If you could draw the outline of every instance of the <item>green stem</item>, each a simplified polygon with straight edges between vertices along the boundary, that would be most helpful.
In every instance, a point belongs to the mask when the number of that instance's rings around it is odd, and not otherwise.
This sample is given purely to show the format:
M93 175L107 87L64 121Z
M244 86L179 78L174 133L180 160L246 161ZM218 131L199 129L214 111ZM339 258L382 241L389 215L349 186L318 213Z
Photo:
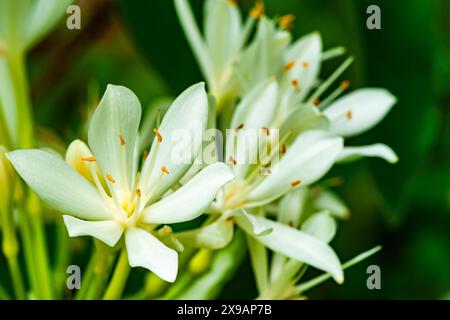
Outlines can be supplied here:
M81 281L81 287L79 291L75 294L75 299L77 300L81 300L86 299L86 296L89 291L89 284L91 283L94 276L94 269L97 258L97 249L94 254L92 254L88 262L86 267L86 271L85 271Z
M301 284L300 284L296 287L297 291L299 294L304 292L322 283L331 278L331 275L328 273L321 275ZM381 246L377 246L369 250L358 255L352 259L343 264L342 266L344 270L351 267L356 264L366 259L377 252L381 250Z
M9 70L14 92L17 115L17 128L18 146L22 148L29 148L33 146L33 135L32 116L29 95L29 87L26 67L25 54L21 52L13 52L8 56Z
M85 275L82 280L82 284L81 288L74 299L80 300L87 299L91 300L99 298L100 294L104 287L110 273L110 269L112 264L111 261L113 257L109 248L104 244L100 242L96 242L96 246L94 254L91 257L88 263L87 268Z
M66 229L64 224L61 219L57 219L56 232L57 249L55 261L55 284L54 288L58 296L63 293L65 282L67 276L66 269L69 263L70 256L70 252L69 241Z
M3 252L7 260L8 267L10 272L15 295L17 299L24 300L25 298L25 291L21 273L17 258L19 250L19 246L16 233L16 229L13 221L12 212L12 208L7 200L0 204L0 216L1 226L3 233L3 241L2 246Z
M120 298L124 289L130 270L126 249L124 248L121 253L114 272L113 276L109 285L102 299L109 300L114 300Z
M25 300L26 296L23 282L22 277L16 255L9 257L7 257L8 264L10 271L15 295L17 299L21 300Z
M39 284L38 277L36 273L37 271L34 267L34 260L35 262L33 247L33 239L31 230L30 225L23 208L19 208L19 224L22 238L24 245L23 245L25 256L25 261L27 273L29 278L34 298L38 298L42 296L41 289L42 289Z
M33 231L34 239L33 247L35 254L35 267L38 272L38 277L39 283L42 288L43 299L52 299L54 296L52 279L50 275L50 268L48 258L44 233L44 227L42 223L41 217L37 216L32 216L30 220L31 220L31 226Z

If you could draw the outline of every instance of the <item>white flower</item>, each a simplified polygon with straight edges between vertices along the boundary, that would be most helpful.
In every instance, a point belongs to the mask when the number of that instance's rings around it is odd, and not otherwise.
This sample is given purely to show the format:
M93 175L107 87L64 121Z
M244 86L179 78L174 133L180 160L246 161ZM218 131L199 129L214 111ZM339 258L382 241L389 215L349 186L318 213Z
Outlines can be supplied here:
M221 102L229 96L232 96L237 84L234 74L234 64L251 31L255 20L259 15L254 10L243 26L239 9L234 1L224 0L206 0L204 10L203 37L201 34L187 0L175 0L175 7L181 24L203 74L207 81L210 92L217 100L217 106L221 106Z
M136 96L126 87L109 85L92 118L89 129L89 147L80 141L74 141L68 149L67 160L77 171L55 154L41 150L18 150L8 153L8 157L19 174L38 195L51 206L65 214L64 221L71 237L86 235L95 237L112 247L124 236L130 266L139 266L149 269L164 280L173 282L176 278L178 265L176 252L166 246L151 233L160 224L169 224L191 220L202 214L214 198L218 189L234 177L228 167L222 163L209 165L173 193L163 197L189 168L189 164L180 163L171 155L176 143L169 136L176 130L192 130L195 123L201 122L205 130L208 104L204 86L201 82L188 88L175 100L167 112L157 133L148 156L138 173L139 155L135 152L138 144L137 135L141 114L141 106ZM189 153L191 162L200 150L202 140L188 139L180 146L178 141L177 147Z
M304 132L297 137L278 161L271 166L267 175L260 174L268 166L259 159L255 165L247 162L249 154L257 154L260 147L259 143L246 143L244 135L245 130L266 128L265 135L271 136L271 125L274 119L279 88L276 81L268 80L252 88L238 105L231 121L231 126L237 129L237 140L227 140L226 151L226 159L239 179L226 184L218 193L210 211L220 216L211 225L178 235L179 239L195 246L203 246L215 248L225 245L229 240L233 231L230 225L234 222L256 240L278 253L303 262L330 273L339 282L343 281L342 269L338 258L330 246L323 241L301 231L252 213L253 208L262 206L275 200L290 191L314 183L327 173L342 150L343 146L343 139L326 131L314 130ZM273 154L282 153L283 144L267 139ZM216 237L206 236L216 232ZM236 148L230 148L230 144L234 144Z

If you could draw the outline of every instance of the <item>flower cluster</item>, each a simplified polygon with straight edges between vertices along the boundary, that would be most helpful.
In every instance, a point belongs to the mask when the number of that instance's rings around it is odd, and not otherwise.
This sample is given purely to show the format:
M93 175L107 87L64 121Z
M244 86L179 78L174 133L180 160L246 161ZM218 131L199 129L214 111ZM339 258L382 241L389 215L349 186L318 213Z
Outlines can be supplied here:
M87 143L77 139L69 145L64 158L49 148L29 149L25 143L11 152L0 148L0 184L12 186L14 177L9 161L17 173L42 201L60 213L70 237L91 236L122 254L117 266L144 267L166 282L175 282L172 292L188 290L188 282L176 279L189 277L189 268L202 272L211 263L210 258L235 243L248 249L260 298L281 299L301 298L304 291L312 287L311 283L298 284L308 265L323 271L340 283L344 281L344 269L354 262L343 265L329 244L336 232L337 220L349 218L349 208L330 188L336 179L323 180L335 164L351 162L362 157L380 157L394 164L398 158L388 146L379 143L367 146L347 146L346 139L370 130L383 119L395 103L396 98L383 88L365 88L344 94L350 85L347 80L331 88L353 59L348 57L329 77L321 78L322 62L343 55L344 49L338 48L323 51L320 33L314 32L294 41L288 30L294 18L290 15L271 20L265 15L263 2L257 2L244 23L236 2L223 0L206 0L203 29L201 33L187 0L174 0L176 11L206 81L190 86L172 101L164 113L157 111L150 128L141 124L141 105L134 93L123 86L109 85L90 120ZM121 296L128 272L117 271L104 297L117 298ZM206 143L203 136L209 128L216 128L223 136L226 130L224 147L215 139ZM213 152L215 161L202 162L205 144ZM174 224L194 220L195 227L173 228ZM146 286L151 286L159 281L149 276ZM169 293L168 284L158 284Z

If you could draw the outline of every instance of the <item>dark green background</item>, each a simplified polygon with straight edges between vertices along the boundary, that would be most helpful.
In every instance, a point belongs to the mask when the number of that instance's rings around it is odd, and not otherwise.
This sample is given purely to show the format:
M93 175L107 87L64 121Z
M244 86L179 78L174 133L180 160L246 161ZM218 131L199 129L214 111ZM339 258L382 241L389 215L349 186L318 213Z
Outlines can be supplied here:
M311 298L385 298L390 299L441 298L450 296L450 127L450 0L395 0L377 1L355 0L265 0L268 16L291 13L297 16L293 32L296 37L314 30L320 30L326 49L340 44L347 48L347 54L356 56L355 62L343 78L350 79L353 89L365 86L386 87L398 97L398 102L386 119L372 131L349 141L355 145L382 142L390 145L399 154L399 164L391 165L377 159L369 159L336 168L331 175L344 177L345 183L337 189L349 204L352 211L352 219L342 223L332 244L343 261L378 244L384 249L375 256L346 272L346 283L341 286L329 282L312 291ZM145 107L158 96L175 95L189 85L202 79L175 15L172 1L96 1L80 1L82 16L82 30L68 32L63 20L54 32L34 49L29 60L33 99L37 121L41 126L51 128L45 138L66 142L85 133L78 126L108 83L121 84L133 89ZM223 292L221 298L252 298L256 294L249 264L247 260ZM371 264L379 264L382 274L382 289L370 291L366 286L366 267ZM382 30L366 29L366 8L372 3L381 7ZM190 1L200 18L203 1ZM338 60L325 63L323 74L331 72ZM246 12L252 1L241 1L242 7Z

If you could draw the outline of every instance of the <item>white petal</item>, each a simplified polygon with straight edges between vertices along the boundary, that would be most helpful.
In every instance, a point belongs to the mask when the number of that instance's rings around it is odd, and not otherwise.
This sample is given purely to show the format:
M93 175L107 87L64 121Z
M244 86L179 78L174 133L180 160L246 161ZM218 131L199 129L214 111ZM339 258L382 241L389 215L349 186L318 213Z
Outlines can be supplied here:
M293 138L297 136L301 133L308 130L329 130L329 123L328 118L321 113L317 108L318 107L308 104L302 104L300 105L295 105L289 112L283 121L282 125L280 129L280 137L290 134Z
M125 239L129 262L130 266L135 267L143 267L153 272L162 279L169 282L174 282L177 276L178 264L178 256L176 251L169 248L156 238L145 230L138 228L130 228L125 233Z
M124 191L133 183L132 179L133 161L135 147L141 114L141 106L139 101L135 94L126 87L113 85L108 85L106 91L92 117L89 128L88 136L89 144L103 175L109 174L118 182ZM125 145L122 145L121 139L118 135L122 135Z
M239 78L240 84L244 93L246 92L262 81L272 76L276 76L283 64L282 53L289 43L291 39L290 33L283 31L279 31L274 22L266 17L261 17L258 23L255 38L251 43L240 55L236 70L239 74Z
M153 199L157 198L181 178L183 174L187 171L199 152L202 144L202 135L206 128L208 111L208 101L205 89L204 83L198 83L188 88L180 94L169 108L162 121L159 131L163 138L160 144L158 152L152 169L150 167L151 160L156 149L157 138L154 139L151 151L144 164L141 176L140 186L141 190L150 190L160 179L161 169L164 165L169 171L158 184L158 188L153 195ZM147 174L149 174L149 179L143 179ZM146 171L153 169L150 173Z
M93 220L103 220L112 218L109 208L97 189L59 157L51 153L45 151L34 149L27 150L17 150L6 154L18 173L38 196L54 208L64 213L84 219Z
M336 137L325 131L307 131L299 136L288 149L286 155L277 163L271 168L273 172L251 191L248 198L249 205L255 206L270 202L294 187L300 182L300 185L306 186L316 181L326 174L334 163L336 158L341 151L343 146L343 139L340 137Z
M176 238L182 243L187 246L197 248L202 248L217 249L225 247L229 244L233 237L233 233L234 225L231 220L224 219L220 219L206 226L199 228L191 230L180 232L175 234Z
M256 216L252 214L248 213L243 209L237 210L233 213L234 220L235 219L237 224L244 230L251 235L255 236L259 236L264 235L269 233L273 230L262 221L258 220Z
M342 267L338 258L332 248L324 242L306 233L279 223L274 222L265 218L259 217L253 217L257 220L268 227L272 228L272 232L266 235L254 237L262 243L272 250L294 259L305 263L324 271L329 272L338 283L343 283L343 274Z
M244 178L248 171L250 164L255 163L258 156L259 136L262 128L271 128L278 100L278 86L275 80L271 79L262 82L256 86L247 94L243 98L236 108L231 123L232 130L243 124L243 128L237 131L231 130L232 133L227 138L227 151L226 160L231 157L237 161L237 165L233 166L234 171L238 177ZM234 139L233 134L236 135Z
M29 15L26 19L26 28L24 36L25 37L24 42L29 46L38 41L63 17L67 9L73 1L71 0L40 0L36 1L33 1L33 7L29 11Z
M222 0L208 0L205 4L205 11L204 30L206 43L208 47L213 64L215 73L215 80L220 81L225 75L226 69L229 65L236 54L240 44L241 28L241 18L239 8L230 1Z
M344 147L344 148L338 157L337 161L341 163L348 162L359 159L363 157L376 157L381 158L391 163L396 163L398 160L398 158L394 151L388 146L384 144L380 143L366 146L354 147Z
M147 208L143 211L143 222L148 223L166 224L182 222L191 220L202 214L210 205L216 195L217 191L225 184L234 178L230 168L225 163L216 163L208 166L201 171L188 182L178 190L152 205Z
M85 221L68 215L64 215L63 218L68 231L70 237L87 236L92 236L102 241L108 245L112 247L115 245L120 238L123 232L123 226L117 222L113 220L97 221Z
M330 215L328 211L325 211L314 214L305 221L302 225L302 231L303 231L327 243L329 243L334 237L336 232L337 226L335 221Z
M202 37L199 30L193 14L189 4L189 0L175 0L174 4L177 15L186 37L192 49L198 63L208 83L212 83L213 79L213 67L210 54Z
M292 61L296 62L286 75L284 81L286 85L290 85L290 81L294 79L297 80L300 88L297 100L303 100L314 85L320 71L321 62L322 44L321 38L319 33L315 32L301 38L294 42L286 52L284 59L286 64Z
M67 148L65 157L65 161L81 175L87 179L92 183L94 183L94 178L91 172L90 166L94 166L94 171L99 177L100 181L102 181L101 173L96 162L83 161L83 158L89 158L93 156L89 148L83 141L79 140L74 140Z
M288 192L280 201L278 207L278 221L281 223L290 225L295 228L299 226L300 220L302 216L307 199L308 193L308 188L301 188Z
M312 200L313 207L318 210L326 210L330 212L332 216L341 219L348 219L350 216L350 211L344 201L333 192L329 190L321 190L319 194L314 198Z
M380 122L390 110L396 101L395 97L385 89L368 88L357 90L340 98L330 105L323 113L329 118L331 124L330 129L333 133L347 137L359 134L370 129Z

